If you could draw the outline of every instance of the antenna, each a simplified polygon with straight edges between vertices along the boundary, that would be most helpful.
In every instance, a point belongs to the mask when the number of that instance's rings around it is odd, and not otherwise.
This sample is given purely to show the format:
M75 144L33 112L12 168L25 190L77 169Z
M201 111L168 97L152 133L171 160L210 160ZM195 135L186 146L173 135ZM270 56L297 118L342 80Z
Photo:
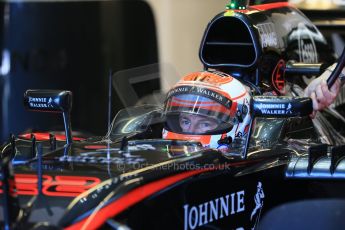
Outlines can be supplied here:
M111 112L112 96L112 79L111 81L112 77L112 71L110 68L109 72L108 87L108 133L110 132L111 116Z
M108 87L108 125L107 123L108 127L107 133L110 135L111 123L111 115L112 97L112 71L110 68L109 72ZM110 140L108 140L107 143L107 159L109 163L110 161Z
M66 141L66 145L70 145L71 144L73 140L72 139L71 120L70 115L70 111L64 111L63 114L63 118L65 129Z

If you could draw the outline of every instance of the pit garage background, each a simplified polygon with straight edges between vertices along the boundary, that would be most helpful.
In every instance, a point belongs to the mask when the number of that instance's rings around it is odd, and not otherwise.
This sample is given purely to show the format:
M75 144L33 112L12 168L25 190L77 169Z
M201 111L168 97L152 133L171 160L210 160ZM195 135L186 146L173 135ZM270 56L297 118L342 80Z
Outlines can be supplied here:
M108 107L108 76L119 71L158 63L160 76L133 86L139 97L155 92L164 92L186 73L202 69L198 54L199 45L205 28L212 17L224 9L228 1L224 0L150 0L76 1L48 0L40 1L16 0L16 1L0 1L0 47L1 51L0 84L1 105L0 110L0 142L5 141L11 133L18 134L23 131L50 130L63 130L62 118L55 114L34 113L25 111L22 101L24 90L29 89L69 89L74 93L72 118L73 130L87 132L97 135L104 135L107 129ZM291 2L298 5L321 29L332 43L336 52L341 52L344 42L344 34L339 33L338 28L345 25L343 20L345 1L339 0L292 0ZM113 88L111 114L113 115L126 105ZM335 20L328 22L329 10L334 10Z

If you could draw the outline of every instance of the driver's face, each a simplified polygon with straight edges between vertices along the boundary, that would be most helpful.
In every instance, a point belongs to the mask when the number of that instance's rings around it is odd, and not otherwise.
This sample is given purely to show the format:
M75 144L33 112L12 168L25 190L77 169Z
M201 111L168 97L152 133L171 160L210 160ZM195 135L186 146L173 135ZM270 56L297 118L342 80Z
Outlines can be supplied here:
M198 115L188 114L181 113L179 117L179 123L181 128L183 132L187 132L197 134L201 134L214 129L217 128L218 124L216 120L206 117Z

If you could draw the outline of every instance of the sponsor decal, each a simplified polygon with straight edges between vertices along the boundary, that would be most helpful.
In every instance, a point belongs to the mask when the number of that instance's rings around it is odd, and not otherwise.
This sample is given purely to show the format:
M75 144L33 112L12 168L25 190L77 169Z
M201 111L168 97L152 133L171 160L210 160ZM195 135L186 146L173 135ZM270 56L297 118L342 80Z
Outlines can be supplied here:
M111 157L103 156L105 157L97 156L62 156L60 157L56 157L57 160L61 162L76 162L80 163L101 164L107 164L111 163L118 164L135 165L144 162L146 162L146 159L139 157L133 156L129 157L123 156L125 157ZM92 152L88 154L100 154L97 152Z
M184 230L192 230L205 225L212 222L231 216L236 216L236 214L246 212L245 199L245 195L247 194L244 189L239 191L235 192L207 201L203 203L194 205L186 204L183 206L184 216ZM262 183L259 181L257 185L256 192L254 196L254 205L252 210L248 214L250 222L254 224L252 229L256 228L259 221L264 203L265 196ZM244 229L243 227L239 227L235 229Z
M235 192L203 203L198 205L193 206L188 204L183 205L184 213L184 230L193 229L207 224L229 216L245 211L245 205L244 201L245 191L241 190L242 191Z
M208 89L199 87L191 86L178 86L168 92L168 94L167 98L169 98L173 96L184 94L193 94L197 95L204 96L218 102L228 108L230 108L232 103L231 102L231 101L219 93Z
M301 22L298 26L298 32L299 32L298 36L298 40L299 58L300 62L309 63L317 63L319 62L318 57L318 55L316 47L314 40L312 36L312 32L302 23ZM314 76L307 76L303 75L302 78L304 82L308 85L308 84L317 77ZM303 31L303 35L302 33L301 31Z
M52 108L54 107L52 103L53 101L51 97L48 98L44 97L29 97L28 100L29 106L32 108Z
M258 24L257 26L258 30L261 40L261 45L263 48L270 47L278 47L278 37L275 31L274 24L272 23L264 23L262 24Z
M55 159L61 162L73 162L95 164L107 164L111 163L124 165L137 165L141 163L146 162L146 159L140 156L136 155L132 155L131 152L141 151L148 150L156 150L156 148L150 144L141 144L137 145L128 145L126 152L119 149L121 148L108 148L104 145L87 145L83 148L92 150L96 151L81 152L79 156L65 156L55 157ZM106 155L111 153L110 157ZM113 154L116 154L116 157L113 157Z
M105 183L102 183L102 186L98 186L98 188L92 192L85 196L81 199L78 200L79 203L82 204L89 202L93 202L90 200L95 200L99 199L99 196L96 194L100 194L109 189L114 189L114 185L116 185L116 186L122 182L136 177L139 175L134 173L133 174L121 175L117 177L115 177L110 180L106 180Z
M312 32L308 29L304 23L299 23L298 25L298 29L299 33L298 38L299 60L300 62L307 63L317 63L318 61L318 56L315 43L314 40L312 36Z
M262 183L259 180L257 187L257 191L254 197L255 206L251 213L250 219L251 221L255 219L252 218L256 217L255 220L254 225L252 229L255 229L259 221L261 213L262 207L263 209L265 195L263 189Z
M43 182L42 185L42 194L47 196L76 197L81 193L88 190L101 182L99 178L94 177L80 176L62 176L58 175L54 176L48 175L42 175ZM15 174L15 179L16 193L19 195L38 195L38 178L36 174ZM0 193L4 193L2 189L0 189ZM2 182L0 182L0 187L2 186Z
M291 109L292 109L291 103L289 103L286 107L286 104L265 104L261 103L257 105L257 107L261 112L263 114L280 114L282 115L287 114L285 115L290 114L292 113Z

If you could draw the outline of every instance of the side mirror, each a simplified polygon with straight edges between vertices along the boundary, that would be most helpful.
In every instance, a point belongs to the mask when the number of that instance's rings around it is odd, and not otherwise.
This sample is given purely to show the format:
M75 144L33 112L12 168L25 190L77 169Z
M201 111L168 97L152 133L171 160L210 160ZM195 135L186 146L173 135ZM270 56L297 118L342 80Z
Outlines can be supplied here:
M313 110L311 98L305 97L287 97L265 96L254 96L252 103L252 109L254 116L259 117L298 117L307 116L312 113Z
M251 104L251 109L253 118L255 117L268 117L277 118L286 117L284 118L291 117L299 117L306 116L310 115L313 111L312 102L311 98L307 97L291 97L279 96L281 97L273 96L253 96ZM244 160L247 156L247 150L249 145L249 141L251 134L253 122L254 118L250 124L248 136L250 137L246 139L245 146L242 157Z
M50 90L27 90L24 95L24 105L27 109L32 111L47 112L70 112L72 107L72 94L70 91Z
M28 110L32 111L45 112L62 113L63 115L67 144L72 143L72 134L71 127L70 114L72 107L72 92L64 90L27 90L24 95L24 105Z

